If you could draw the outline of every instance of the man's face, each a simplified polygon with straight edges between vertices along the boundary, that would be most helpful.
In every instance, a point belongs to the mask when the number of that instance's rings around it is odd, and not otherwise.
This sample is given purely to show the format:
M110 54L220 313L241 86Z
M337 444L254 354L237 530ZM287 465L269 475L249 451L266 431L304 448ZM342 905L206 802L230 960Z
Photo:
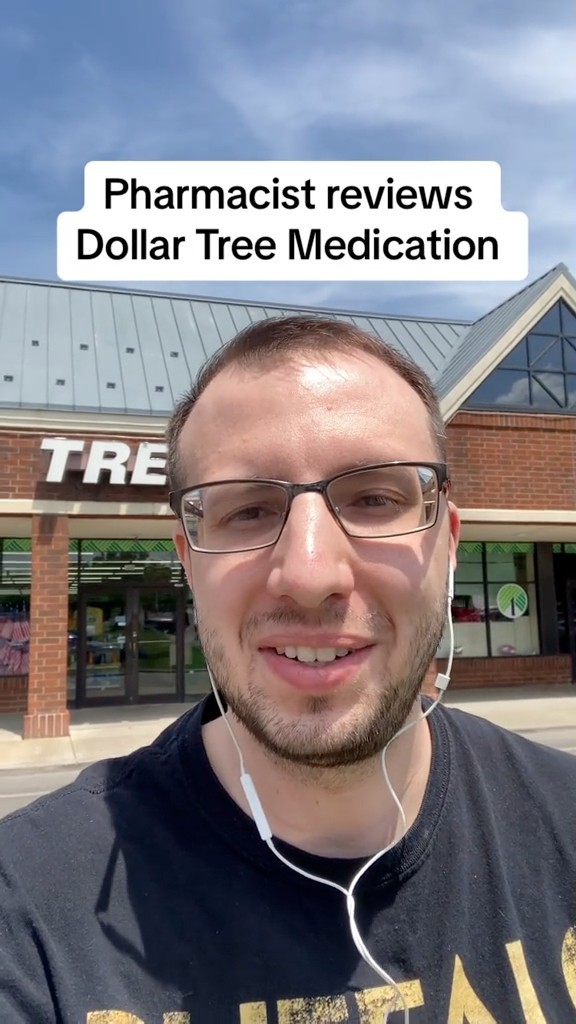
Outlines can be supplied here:
M308 493L296 496L283 532L275 547L244 553L201 553L190 551L179 525L175 541L194 593L200 639L220 692L244 727L273 755L298 764L331 767L364 761L378 753L407 719L442 634L447 605L447 576L450 559L454 565L458 526L457 512L441 497L437 525L422 532L390 539L351 539L343 533L320 494ZM201 396L182 432L180 450L186 485L254 476L306 484L365 464L399 460L438 462L426 408L408 384L375 357L336 353L328 359L301 356L283 364L247 370L232 367L220 373ZM300 662L299 657L310 657L310 649L351 650L348 654L324 665ZM296 660L277 650L298 648Z

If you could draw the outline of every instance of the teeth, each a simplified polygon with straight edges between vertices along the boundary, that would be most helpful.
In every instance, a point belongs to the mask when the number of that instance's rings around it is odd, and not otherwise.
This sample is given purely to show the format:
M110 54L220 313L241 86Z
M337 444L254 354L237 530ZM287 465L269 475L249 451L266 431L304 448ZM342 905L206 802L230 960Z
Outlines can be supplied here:
M345 656L349 653L349 649L323 648L316 649L304 646L289 646L276 648L277 653L284 655L289 658L308 663L316 662L325 663L333 661L337 658L341 658Z

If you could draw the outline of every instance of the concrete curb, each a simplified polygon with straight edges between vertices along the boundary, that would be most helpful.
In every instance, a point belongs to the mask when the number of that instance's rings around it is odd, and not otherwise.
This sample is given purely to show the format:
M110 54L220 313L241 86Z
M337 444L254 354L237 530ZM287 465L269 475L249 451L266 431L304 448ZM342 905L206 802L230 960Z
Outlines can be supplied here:
M566 728L574 727L576 733L576 696L556 697L549 701L537 698L527 699L520 701L476 701L456 702L447 700L446 705L486 719L507 729L522 732L541 729Z
M95 735L78 738L73 736L43 739L0 742L0 771L21 768L63 767L88 764L103 759L123 756L152 742L161 730L154 730L146 733L114 737Z
M0 739L0 771L21 768L62 767L88 764L102 759L122 756L151 743L176 717L169 719L158 719L143 723L106 724L71 726L70 735L66 737L38 739L25 739L15 735Z
M75 764L74 752L70 736L46 739L12 740L0 741L0 766L1 770L18 768L59 767Z

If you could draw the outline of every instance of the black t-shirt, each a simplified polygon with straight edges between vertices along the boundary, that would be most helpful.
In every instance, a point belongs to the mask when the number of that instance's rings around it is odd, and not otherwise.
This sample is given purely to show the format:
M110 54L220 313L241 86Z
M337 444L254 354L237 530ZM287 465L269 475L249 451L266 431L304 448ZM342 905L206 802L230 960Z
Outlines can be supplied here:
M261 840L253 823L223 790L208 763L201 736L201 722L217 713L211 697L172 725L152 745L126 757L102 762L83 771L75 783L0 822L0 1024L381 1024L388 1010L392 1021L404 1022L393 991L363 962L350 937L344 895L285 868ZM420 815L403 841L369 870L357 889L358 923L369 952L402 988L413 1024L571 1024L576 1021L576 898L575 845L576 759L532 743L473 716L440 707L431 712L434 762ZM361 862L313 857L278 841L277 848L308 871L348 884Z

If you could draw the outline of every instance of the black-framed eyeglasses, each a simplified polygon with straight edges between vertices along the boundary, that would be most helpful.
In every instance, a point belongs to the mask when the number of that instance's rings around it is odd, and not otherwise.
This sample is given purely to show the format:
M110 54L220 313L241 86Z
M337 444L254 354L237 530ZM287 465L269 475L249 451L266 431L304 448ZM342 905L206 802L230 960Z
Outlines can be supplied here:
M397 461L350 470L320 481L304 484L268 479L230 479L199 484L170 493L170 506L182 523L188 542L194 551L209 553L236 553L271 547L279 540L289 515L294 498L303 493L321 493L334 518L348 537L363 539L384 539L415 533L431 528L437 521L441 494L449 489L450 483L446 464L405 462Z

